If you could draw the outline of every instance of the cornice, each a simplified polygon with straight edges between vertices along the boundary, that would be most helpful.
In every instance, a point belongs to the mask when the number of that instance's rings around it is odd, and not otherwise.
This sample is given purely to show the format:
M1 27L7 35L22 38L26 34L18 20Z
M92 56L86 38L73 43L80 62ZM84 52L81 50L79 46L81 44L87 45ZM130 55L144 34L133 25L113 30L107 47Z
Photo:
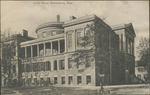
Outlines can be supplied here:
M94 15L90 15L79 18L71 20L64 22L63 28L64 27L66 27L78 24L91 21L95 20L96 16L93 14Z
M64 38L64 34L59 34L54 36L42 38L29 41L23 42L21 44L22 48L24 46L30 46L34 44L38 44L46 41L55 40L53 39L57 40L56 39Z

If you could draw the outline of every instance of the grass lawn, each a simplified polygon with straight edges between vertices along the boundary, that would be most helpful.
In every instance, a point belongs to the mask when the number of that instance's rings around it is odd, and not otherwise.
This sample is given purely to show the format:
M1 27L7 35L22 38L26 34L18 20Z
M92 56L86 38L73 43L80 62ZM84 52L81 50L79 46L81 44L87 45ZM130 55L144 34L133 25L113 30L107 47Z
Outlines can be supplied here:
M13 90L15 90L20 91L18 92L23 94L21 95L96 95L97 94L97 90L89 90L83 89L85 90L75 87L25 87L23 88L13 88Z
M23 87L9 88L3 89L1 95L97 95L97 91L99 88L91 90L92 89L84 89L80 87L57 87L53 86L51 87ZM140 85L142 86L138 85L140 86L134 86L120 87L122 86L110 87L104 88L104 93L106 93L102 95L138 95L136 94L143 95L149 95L150 91L148 87L148 85L142 85L144 86ZM20 94L15 94L14 92L18 93Z

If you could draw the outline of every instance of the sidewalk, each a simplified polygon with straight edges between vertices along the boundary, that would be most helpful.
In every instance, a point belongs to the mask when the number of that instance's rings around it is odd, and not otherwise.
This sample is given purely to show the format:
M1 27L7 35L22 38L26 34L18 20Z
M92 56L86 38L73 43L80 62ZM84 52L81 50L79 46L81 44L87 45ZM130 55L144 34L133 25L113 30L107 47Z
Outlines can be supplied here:
M150 84L132 84L128 85L114 85L108 86L104 86L103 85L104 89L108 89L121 88L132 88L145 87L150 88ZM100 86L96 86L95 88L95 86L91 87L89 86L85 86L87 87L80 87L83 89L96 90L100 89Z
M134 88L143 87L147 87L148 88L149 87L150 89L150 84L130 84L128 85L114 85L108 86L104 86L103 85L104 89L108 89L121 88ZM100 86L55 86L58 87L69 87L76 88L80 90L82 89L95 90L99 90L100 88Z

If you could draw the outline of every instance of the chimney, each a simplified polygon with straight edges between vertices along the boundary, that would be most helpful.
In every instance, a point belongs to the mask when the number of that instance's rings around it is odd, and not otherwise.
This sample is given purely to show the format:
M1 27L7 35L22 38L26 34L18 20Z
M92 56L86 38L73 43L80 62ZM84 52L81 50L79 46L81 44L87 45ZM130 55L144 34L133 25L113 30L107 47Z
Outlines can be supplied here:
M57 15L57 22L60 22L60 15Z
M70 20L76 19L76 17L74 16L70 16Z
M23 35L24 37L28 37L28 31L23 29Z

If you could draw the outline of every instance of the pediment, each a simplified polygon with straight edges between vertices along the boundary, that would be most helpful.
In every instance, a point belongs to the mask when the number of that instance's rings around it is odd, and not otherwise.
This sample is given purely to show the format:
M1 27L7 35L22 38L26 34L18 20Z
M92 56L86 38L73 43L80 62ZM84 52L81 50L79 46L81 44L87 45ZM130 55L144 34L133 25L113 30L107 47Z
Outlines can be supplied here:
M130 24L126 24L126 29L135 37L136 36L132 23L128 23Z

